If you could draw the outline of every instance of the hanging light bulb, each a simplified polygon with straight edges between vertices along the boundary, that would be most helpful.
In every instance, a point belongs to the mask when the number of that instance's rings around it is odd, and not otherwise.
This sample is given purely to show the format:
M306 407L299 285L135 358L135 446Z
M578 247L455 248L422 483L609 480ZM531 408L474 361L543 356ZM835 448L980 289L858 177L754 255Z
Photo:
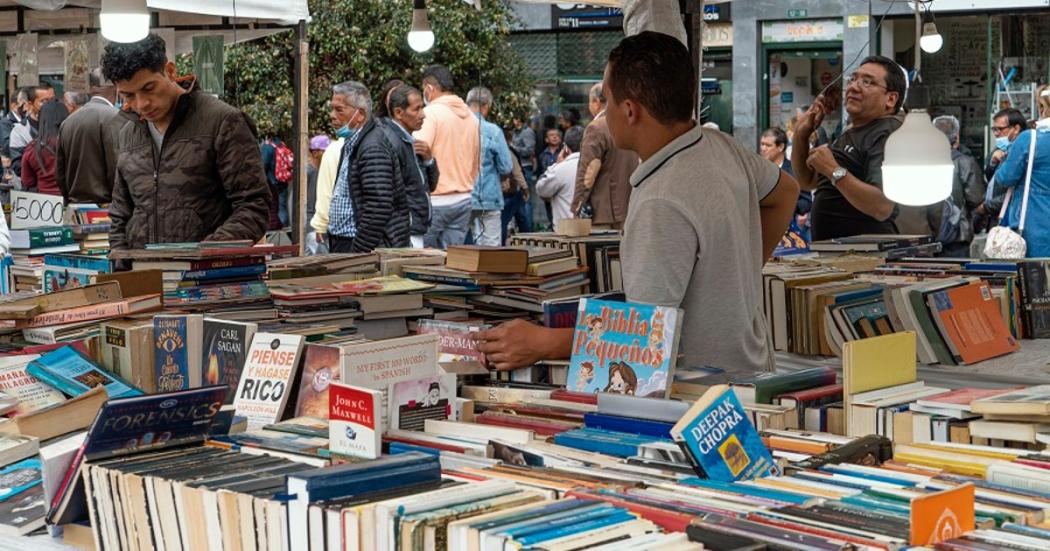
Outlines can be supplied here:
M915 82L905 93L908 113L901 127L888 137L884 148L883 177L883 190L887 198L902 205L919 206L935 204L950 196L954 177L954 165L951 159L951 147L946 136L934 127L927 111L930 102L928 90L921 82L921 55L917 48L915 54ZM922 42L919 30L920 15L918 3L916 3L916 42Z
M935 23L931 21L924 24L921 38L920 39L920 47L924 52L932 54L940 51L943 45L943 38L939 33Z
M124 43L135 42L143 39L148 35L150 26L150 16L146 0L102 0L101 5L100 17L101 33L107 40Z
M435 41L435 37L430 25L428 18L425 0L414 0L414 4L411 29L407 37L409 46L416 52L425 52L429 50L433 47Z

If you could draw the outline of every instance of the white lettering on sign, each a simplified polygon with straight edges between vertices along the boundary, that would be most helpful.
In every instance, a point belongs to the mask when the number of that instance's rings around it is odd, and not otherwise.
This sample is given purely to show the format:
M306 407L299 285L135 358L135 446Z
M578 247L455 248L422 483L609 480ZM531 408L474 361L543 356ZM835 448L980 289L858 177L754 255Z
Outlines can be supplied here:
M63 224L63 200L61 196L13 190L10 195L11 201L11 229L22 229L59 226Z

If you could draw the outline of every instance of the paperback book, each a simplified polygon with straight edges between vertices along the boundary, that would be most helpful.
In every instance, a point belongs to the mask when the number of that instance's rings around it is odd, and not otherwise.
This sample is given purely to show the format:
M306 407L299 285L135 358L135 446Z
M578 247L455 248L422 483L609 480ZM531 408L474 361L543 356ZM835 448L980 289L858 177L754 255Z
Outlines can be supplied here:
M0 358L0 389L18 400L18 403L12 414L16 416L32 412L63 402L65 399L61 392L45 384L26 371L29 363L37 359L39 355L31 354L20 356L13 356Z
M440 340L439 348L440 352L438 359L439 364L446 372L461 374L487 374L485 355L477 349L478 342L474 336L477 332L488 329L490 325L423 319L418 321L418 334L433 334L439 336Z
M681 311L677 309L636 303L605 301L585 298L580 301L567 384L569 390L581 392L604 392L651 397L667 398L670 392L677 354L681 320Z
M296 417L304 417L326 418L329 409L329 394L330 384L339 380L341 353L339 347L312 343L305 345L303 356L303 364L295 413Z
M376 459L381 455L383 391L334 383L330 383L328 391L330 401L329 414L329 447L333 453L369 459Z
M201 369L202 315L159 315L154 317L155 363L156 391L161 392L172 392L201 386Z
M456 381L456 374L441 374L391 384L389 394L389 427L393 429L413 431L422 431L427 419L445 420L451 417L452 403L455 397Z
M142 391L115 375L104 371L72 347L66 346L43 355L29 364L27 372L51 386L72 397L80 396L97 386L103 387L110 398L121 398L141 395Z
M236 415L246 417L249 431L258 429L281 420L286 406L299 362L304 340L303 336L269 333L255 333L234 400Z
M153 374L154 362L153 321L147 320L112 320L101 325L100 333L100 362L102 367L112 373L116 374L147 393L156 391L156 378Z
M232 389L237 389L249 346L257 329L257 324L243 323L214 319L204 319L203 324L204 347L201 362L203 367L202 382L206 385L226 384ZM232 403L234 393L227 394L228 403Z

